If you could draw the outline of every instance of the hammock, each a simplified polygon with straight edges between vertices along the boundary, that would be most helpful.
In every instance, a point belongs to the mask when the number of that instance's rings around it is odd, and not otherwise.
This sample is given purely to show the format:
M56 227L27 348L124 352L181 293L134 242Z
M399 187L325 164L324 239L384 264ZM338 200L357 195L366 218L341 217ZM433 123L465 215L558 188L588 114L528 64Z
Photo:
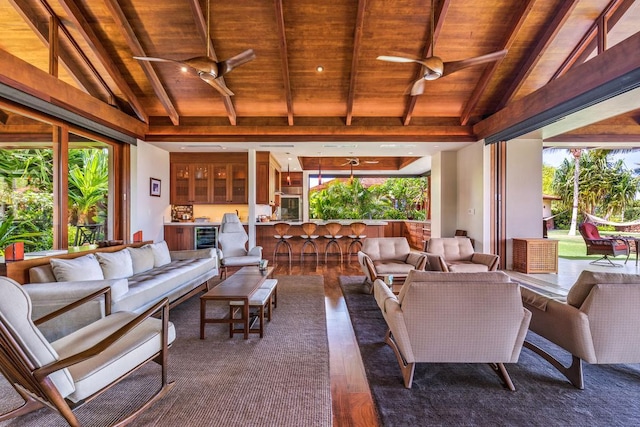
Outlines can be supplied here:
M638 220L627 222L617 222L609 221L599 217L589 214L585 212L584 215L592 222L600 224L615 226L629 226L640 225L640 219Z

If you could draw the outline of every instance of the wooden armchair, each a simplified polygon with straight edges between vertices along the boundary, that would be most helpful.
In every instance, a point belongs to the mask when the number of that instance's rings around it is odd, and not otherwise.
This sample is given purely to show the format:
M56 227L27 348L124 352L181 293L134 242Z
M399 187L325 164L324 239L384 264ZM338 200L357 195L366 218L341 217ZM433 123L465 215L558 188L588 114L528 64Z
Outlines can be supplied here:
M609 256L615 257L619 255L626 255L628 260L630 252L628 242L624 239L620 237L601 237L597 228L594 224L588 223L581 223L579 226L579 231L585 242L587 250L587 255L602 255L602 257L590 263L593 264L621 267L621 265L613 263Z
M0 371L25 402L21 407L0 415L2 421L28 413L46 406L58 412L72 426L78 426L79 422L72 410L105 391L144 364L152 360L162 365L162 383L160 389L144 404L119 424L126 424L162 397L172 388L173 384L167 382L167 364L168 348L175 338L175 328L168 320L168 302L166 298L139 315L131 312L110 313L110 288L104 288L35 321L31 319L32 308L30 298L21 285L9 278L0 277ZM104 298L107 316L56 341L49 343L36 326L45 322L86 302L100 297ZM150 317L161 309L160 318Z

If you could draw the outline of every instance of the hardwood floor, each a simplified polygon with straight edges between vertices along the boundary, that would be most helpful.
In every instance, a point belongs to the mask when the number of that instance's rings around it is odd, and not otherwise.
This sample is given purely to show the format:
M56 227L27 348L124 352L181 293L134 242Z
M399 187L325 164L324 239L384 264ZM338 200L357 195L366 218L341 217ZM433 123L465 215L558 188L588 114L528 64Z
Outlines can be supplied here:
M339 283L339 275L363 275L356 260L349 263L345 257L344 263L330 262L316 267L315 262L308 262L301 266L300 262L293 262L291 269L286 262L280 262L276 265L275 274L306 275L323 275L324 279L328 338L330 355L330 368L333 414L333 423L334 427L351 426L360 426L375 427L379 425L378 420L362 362L361 357L350 319Z

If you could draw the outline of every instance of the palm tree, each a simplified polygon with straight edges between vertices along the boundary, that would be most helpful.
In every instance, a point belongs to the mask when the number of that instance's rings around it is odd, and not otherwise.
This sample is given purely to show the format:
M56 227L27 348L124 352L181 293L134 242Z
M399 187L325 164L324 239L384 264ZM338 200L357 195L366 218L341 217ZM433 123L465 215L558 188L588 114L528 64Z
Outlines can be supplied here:
M90 215L95 214L100 204L104 199L108 191L108 157L104 150L88 149L78 150L79 154L80 163L71 167L69 173L69 189L68 191L70 208L73 210L72 215L77 218L77 224L88 224L91 218Z

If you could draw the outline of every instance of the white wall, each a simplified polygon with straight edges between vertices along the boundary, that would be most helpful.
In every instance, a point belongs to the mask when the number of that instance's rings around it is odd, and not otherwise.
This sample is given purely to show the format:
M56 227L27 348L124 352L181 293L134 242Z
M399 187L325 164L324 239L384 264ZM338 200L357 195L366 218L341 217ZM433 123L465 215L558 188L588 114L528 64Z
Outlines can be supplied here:
M485 147L483 142L478 142L457 151L457 224L456 228L466 230L469 236L475 240L475 249L483 252L486 244L488 250L489 239L486 237L484 223L489 221L490 210L487 210L485 201L487 194L489 174L485 174L484 153Z
M512 269L512 238L542 238L542 141L534 139L515 139L507 142L506 193L506 216L507 260L507 268Z
M457 152L440 152L432 157L431 192L431 237L442 237L453 236L457 228L457 212L458 208L457 187Z
M131 151L131 225L130 229L132 234L139 230L143 230L143 240L159 241L164 239L163 226L165 221L170 221L170 171L169 152L160 149L138 139L137 146L132 146ZM150 181L152 177L161 180L161 197L150 196ZM128 239L132 241L132 235Z

